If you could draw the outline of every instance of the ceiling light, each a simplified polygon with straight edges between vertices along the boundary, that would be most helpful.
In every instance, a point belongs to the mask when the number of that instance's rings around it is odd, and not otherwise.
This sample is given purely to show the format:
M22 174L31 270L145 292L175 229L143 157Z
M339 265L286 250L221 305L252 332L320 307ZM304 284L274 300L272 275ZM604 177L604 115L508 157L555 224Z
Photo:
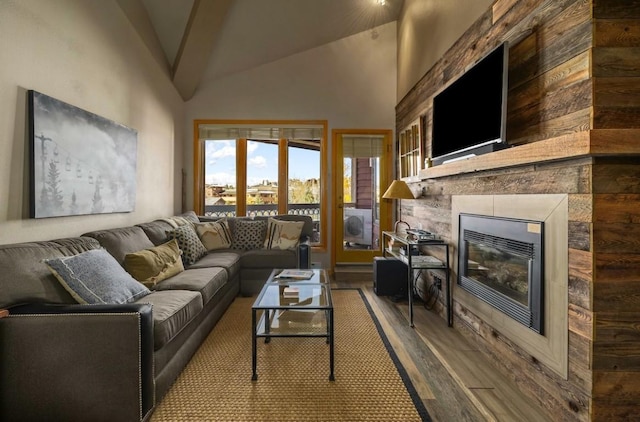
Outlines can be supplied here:
M383 6L384 5L386 4L386 0L377 0L377 2L378 4Z

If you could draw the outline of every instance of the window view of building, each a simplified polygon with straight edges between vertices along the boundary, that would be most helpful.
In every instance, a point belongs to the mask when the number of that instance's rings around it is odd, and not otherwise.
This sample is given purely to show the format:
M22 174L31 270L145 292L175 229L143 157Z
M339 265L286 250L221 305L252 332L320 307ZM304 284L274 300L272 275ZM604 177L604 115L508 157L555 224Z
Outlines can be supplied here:
M286 213L291 214L310 215L314 222L314 234L313 243L318 243L320 239L321 199L321 157L319 140L282 139L276 140L235 139L231 140L204 140L204 195L205 215L217 216L256 215L266 216ZM237 199L244 198L244 202Z

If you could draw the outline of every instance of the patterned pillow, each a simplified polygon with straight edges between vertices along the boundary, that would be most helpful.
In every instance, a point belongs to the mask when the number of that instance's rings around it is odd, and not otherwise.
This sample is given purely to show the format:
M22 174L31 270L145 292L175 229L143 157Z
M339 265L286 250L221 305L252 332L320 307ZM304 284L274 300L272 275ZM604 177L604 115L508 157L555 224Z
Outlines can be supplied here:
M137 280L148 287L153 287L159 282L185 270L181 258L181 252L178 246L176 239L172 240L164 244L151 248L128 254L124 257L124 269Z
M278 220L273 218L269 218L266 239L264 243L264 248L269 249L295 249L299 242L300 235L304 225L304 221L290 221Z
M176 239L179 247L182 252L182 260L185 266L191 265L207 254L207 250L202 243L194 229L190 224L187 224L166 232L169 239Z
M226 219L222 219L218 221L194 224L196 231L200 239L207 250L225 249L230 247L232 239L229 225Z
M235 226L231 248L237 250L247 250L262 249L266 232L267 224L266 220L247 220L239 219L235 221Z
M72 256L53 259L48 259L44 261L56 278L79 304L122 304L132 302L150 293L149 289L132 278L116 260L113 256L103 249L94 249Z

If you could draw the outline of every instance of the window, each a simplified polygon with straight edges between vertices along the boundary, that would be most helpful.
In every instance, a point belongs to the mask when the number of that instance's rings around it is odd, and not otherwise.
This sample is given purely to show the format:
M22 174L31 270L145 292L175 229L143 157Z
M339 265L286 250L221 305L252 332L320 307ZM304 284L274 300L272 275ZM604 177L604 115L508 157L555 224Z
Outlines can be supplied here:
M422 168L423 130L420 129L422 125L422 118L414 122L403 131L399 133L399 142L398 161L399 175L401 178L418 175Z
M204 209L199 213L220 216L236 216L236 187L237 183L236 174L236 140L209 140L204 142L205 156L204 191Z
M314 236L311 243L317 247L325 246L326 234L322 232L323 222L326 218L326 199L321 181L326 173L326 122L293 124L289 123L227 123L215 121L196 121L197 137L194 151L196 168L194 209L205 215L216 216L264 216L280 214L298 214L311 216L314 223Z
M278 142L274 142L251 140L247 140L247 151L246 162L247 160L245 190L247 209L246 215L252 216L270 214L278 214L278 202L279 168L278 164L279 148Z

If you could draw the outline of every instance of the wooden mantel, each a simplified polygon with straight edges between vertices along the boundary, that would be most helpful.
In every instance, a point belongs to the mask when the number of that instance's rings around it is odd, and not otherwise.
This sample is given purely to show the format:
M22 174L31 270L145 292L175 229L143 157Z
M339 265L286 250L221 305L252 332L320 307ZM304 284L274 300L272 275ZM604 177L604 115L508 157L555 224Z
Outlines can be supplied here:
M421 170L419 174L419 180L433 179L448 176L546 162L563 160L584 157L634 155L640 155L640 129L595 129L574 133L514 147L442 165Z

